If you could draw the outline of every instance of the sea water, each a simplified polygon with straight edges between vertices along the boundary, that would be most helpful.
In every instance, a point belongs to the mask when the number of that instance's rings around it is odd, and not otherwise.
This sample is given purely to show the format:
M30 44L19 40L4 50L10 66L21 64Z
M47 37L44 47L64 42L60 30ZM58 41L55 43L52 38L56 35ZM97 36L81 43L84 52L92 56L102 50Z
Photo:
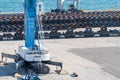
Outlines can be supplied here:
M79 2L80 6L80 9L83 10L108 10L112 9L119 10L120 8L120 0L80 0L80 4ZM0 0L0 12L23 12L24 11L24 7L23 2L25 0ZM57 0L38 0L44 2L44 10L46 11L50 11L52 9L56 9L57 5ZM73 2L72 0L66 0L64 4L64 9L68 9L70 4L74 3Z

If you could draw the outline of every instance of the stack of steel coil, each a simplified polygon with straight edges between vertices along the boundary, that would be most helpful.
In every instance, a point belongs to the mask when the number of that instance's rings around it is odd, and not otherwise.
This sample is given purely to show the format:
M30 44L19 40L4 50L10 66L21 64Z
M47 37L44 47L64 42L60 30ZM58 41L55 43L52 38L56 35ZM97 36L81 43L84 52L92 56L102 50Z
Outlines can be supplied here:
M70 27L75 28L73 29L78 28L86 28L87 26L92 27L102 27L103 25L107 27L109 27L120 26L120 11L83 11L77 10L79 11L57 11L47 12L43 15L41 15L42 19L43 27L44 30L53 30L51 29L55 28L59 30L65 30L69 28ZM24 14L22 13L13 13L15 14L11 13L13 14L0 14L0 31L7 32L15 32L17 28L20 28L24 30Z
M23 30L24 18L23 14L18 13L20 14L15 13L17 14L0 14L0 27L1 27L0 31L7 32L15 32L16 30L16 28L18 28L22 27Z

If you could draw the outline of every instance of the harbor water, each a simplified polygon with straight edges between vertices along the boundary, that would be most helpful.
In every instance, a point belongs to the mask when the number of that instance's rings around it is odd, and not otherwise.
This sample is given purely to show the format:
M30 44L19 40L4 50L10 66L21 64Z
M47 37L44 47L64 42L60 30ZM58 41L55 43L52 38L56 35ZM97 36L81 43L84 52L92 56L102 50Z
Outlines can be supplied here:
M114 10L120 9L120 0L80 0L80 9L83 10L107 10L116 9ZM25 0L0 0L0 12L23 12L24 11L23 6L23 1ZM40 0L38 1L43 1L44 3L44 7L45 11L50 11L52 9L56 9L57 2L56 4L57 0ZM64 9L68 9L69 5L72 4L72 0L66 0L64 4Z

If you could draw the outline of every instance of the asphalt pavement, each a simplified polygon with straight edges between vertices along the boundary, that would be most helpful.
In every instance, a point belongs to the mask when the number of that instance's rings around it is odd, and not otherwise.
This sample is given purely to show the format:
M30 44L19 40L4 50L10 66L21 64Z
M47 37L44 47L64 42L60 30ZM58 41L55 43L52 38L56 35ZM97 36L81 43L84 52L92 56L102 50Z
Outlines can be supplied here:
M77 55L89 60L94 62L102 66L101 70L102 68L105 72L106 71L111 74L119 78L120 78L120 47L103 47L101 48L96 48L82 49L72 49L69 51Z

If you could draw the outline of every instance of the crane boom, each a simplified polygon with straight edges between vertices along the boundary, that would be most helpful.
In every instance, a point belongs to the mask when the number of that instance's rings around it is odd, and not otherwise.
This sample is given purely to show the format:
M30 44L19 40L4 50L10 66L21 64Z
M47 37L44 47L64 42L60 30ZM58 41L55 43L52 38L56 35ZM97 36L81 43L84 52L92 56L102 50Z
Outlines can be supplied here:
M25 0L25 16L24 14L25 18L25 45L28 49L33 50L34 48L35 42L35 38L36 24L36 2L38 1L34 0Z

